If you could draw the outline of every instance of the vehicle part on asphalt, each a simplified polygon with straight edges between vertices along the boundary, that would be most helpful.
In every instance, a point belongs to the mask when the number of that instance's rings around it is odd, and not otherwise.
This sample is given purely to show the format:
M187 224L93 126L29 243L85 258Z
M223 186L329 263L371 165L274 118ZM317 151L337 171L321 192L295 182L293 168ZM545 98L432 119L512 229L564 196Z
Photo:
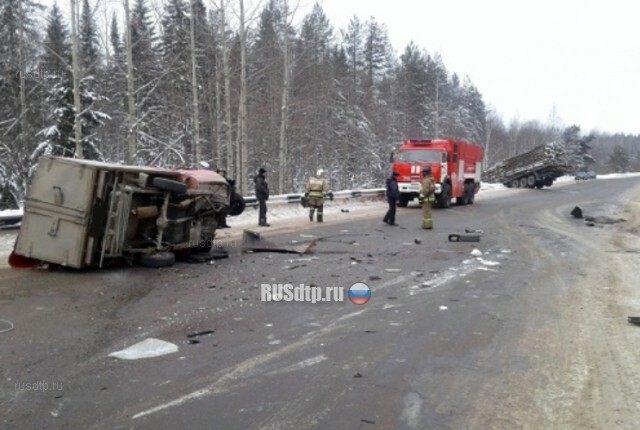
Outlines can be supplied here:
M111 353L109 357L127 360L133 360L156 357L177 352L179 348L175 344L154 338L148 338L122 350Z
M468 235L454 234L450 234L447 239L451 242L480 242L480 236L478 235Z
M583 211L581 207L579 206L575 206L573 210L569 213L575 218L582 219L583 217Z
M215 249L208 252L202 252L190 254L185 260L186 263L190 263L194 264L205 263L209 262L213 260L217 260L229 258L229 254L228 250L224 249Z
M191 339L192 338L203 336L207 336L212 334L216 331L214 330L205 330L203 331L191 333L187 335L187 338Z
M296 253L301 255L314 252L317 245L317 240L315 239L308 243L293 245L282 245L273 243L261 237L260 233L250 230L244 230L242 248L243 252L265 252L288 253Z
M628 322L632 324L640 326L640 317L629 316L628 318Z

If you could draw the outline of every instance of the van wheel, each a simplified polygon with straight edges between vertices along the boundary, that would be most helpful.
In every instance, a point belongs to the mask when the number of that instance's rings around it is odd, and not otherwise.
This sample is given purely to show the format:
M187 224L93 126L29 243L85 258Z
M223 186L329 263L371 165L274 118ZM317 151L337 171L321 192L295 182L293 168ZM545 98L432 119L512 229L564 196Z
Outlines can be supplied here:
M160 190L165 191L171 192L179 194L185 194L187 191L187 185L181 182L168 179L160 177L155 177L151 182L152 187Z
M171 252L158 252L150 254L142 254L140 257L140 264L143 266L153 268L169 267L175 265L175 254Z
M246 207L246 203L243 196L235 192L231 196L230 202L229 215L234 216L239 215L243 213Z

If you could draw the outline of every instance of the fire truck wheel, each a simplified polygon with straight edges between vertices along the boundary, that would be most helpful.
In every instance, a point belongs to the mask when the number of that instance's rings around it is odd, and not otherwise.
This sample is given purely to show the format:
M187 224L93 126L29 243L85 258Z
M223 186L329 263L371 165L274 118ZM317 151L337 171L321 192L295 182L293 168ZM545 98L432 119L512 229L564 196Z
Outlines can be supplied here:
M156 252L158 253L146 254L142 254L140 257L140 264L143 266L153 268L169 267L175 265L175 254L171 252Z
M468 203L468 184L464 184L463 189L463 194L461 197L457 197L456 200L456 204L461 206L469 204Z

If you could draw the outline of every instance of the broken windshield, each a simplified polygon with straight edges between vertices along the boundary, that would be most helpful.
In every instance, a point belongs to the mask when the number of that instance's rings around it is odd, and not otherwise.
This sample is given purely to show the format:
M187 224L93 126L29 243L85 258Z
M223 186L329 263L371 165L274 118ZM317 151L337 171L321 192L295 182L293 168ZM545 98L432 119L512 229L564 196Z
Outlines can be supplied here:
M434 163L441 162L442 158L441 151L427 150L403 150L398 155L398 161L405 162L425 162Z

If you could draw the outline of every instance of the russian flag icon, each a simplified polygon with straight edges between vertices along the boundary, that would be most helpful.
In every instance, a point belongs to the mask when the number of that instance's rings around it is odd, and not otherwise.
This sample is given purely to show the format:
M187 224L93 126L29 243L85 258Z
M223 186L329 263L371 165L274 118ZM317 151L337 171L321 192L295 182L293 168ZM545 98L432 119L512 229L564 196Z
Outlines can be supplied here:
M371 296L371 289L365 284L360 282L354 284L350 287L348 292L348 296L351 302L357 305L361 305L365 304L370 300Z

